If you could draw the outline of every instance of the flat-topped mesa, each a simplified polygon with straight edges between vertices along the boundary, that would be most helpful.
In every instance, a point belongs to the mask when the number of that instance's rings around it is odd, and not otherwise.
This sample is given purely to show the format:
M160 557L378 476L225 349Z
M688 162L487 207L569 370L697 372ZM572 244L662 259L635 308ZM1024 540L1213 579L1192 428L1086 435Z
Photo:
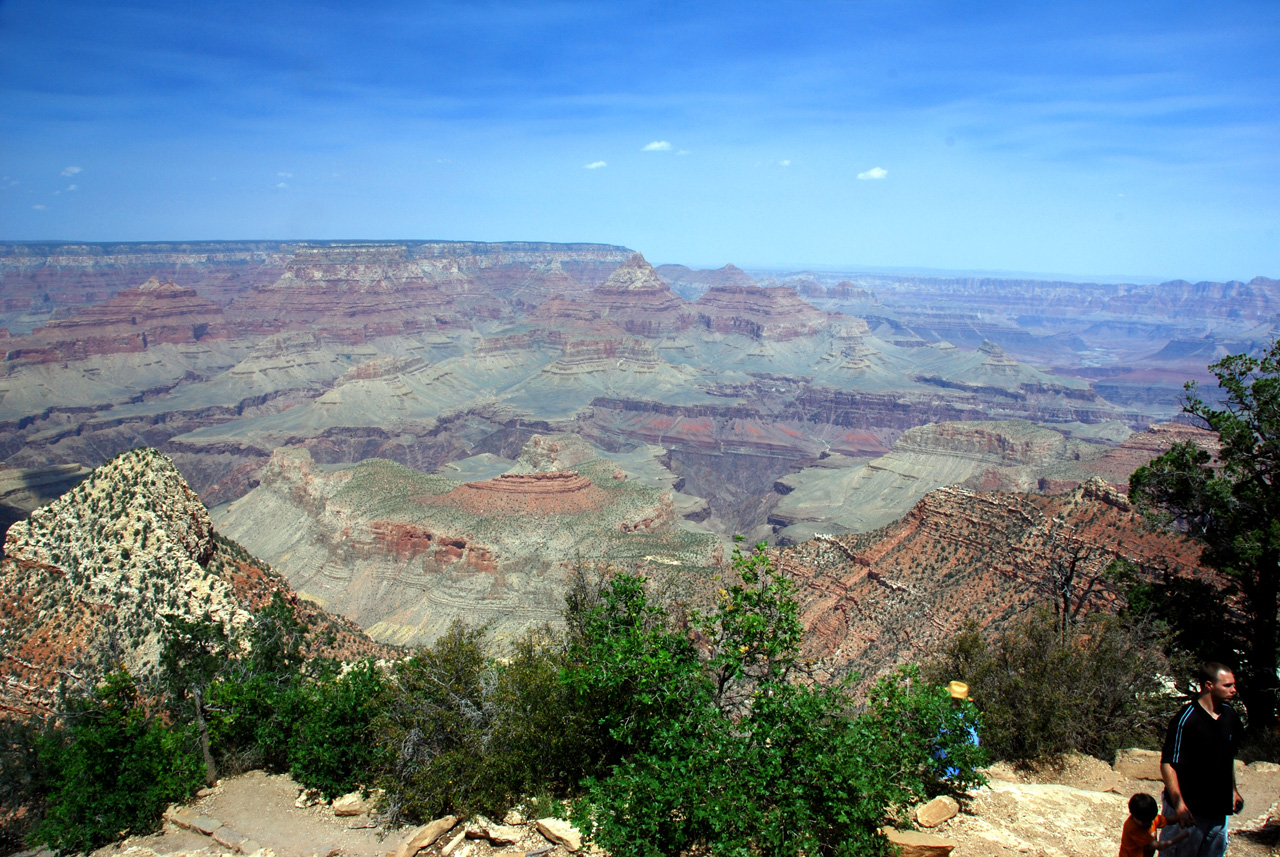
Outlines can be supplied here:
M494 479L477 482L466 483L464 487L476 490L503 493L532 494L556 494L569 493L589 489L592 483L574 471L560 471L558 472L518 474L503 474Z
M529 515L579 514L596 510L604 506L608 499L603 491L575 471L558 471L544 473L504 474L492 480L467 483L446 494L430 499L431 504L453 503L474 514Z
M440 329L467 329L470 325L455 308L453 298L425 276L419 263L407 258L405 247L395 245L354 245L331 247L300 247L280 278L270 285L259 286L229 306L226 314L242 334L266 334L305 327L316 329L328 338L358 343L381 336L412 335Z
M10 340L6 359L40 363L84 359L104 354L140 352L159 344L185 345L203 341L228 338L228 327L222 310L211 302L200 298L193 289L152 278L137 288L123 290L105 302L84 308L70 318L51 321L46 327L35 330L30 336Z
M591 304L597 308L602 319L613 321L629 333L650 338L658 338L687 328L692 320L686 303L667 286L640 253L636 253L614 271L603 285L591 291L589 298Z
M754 286L727 286L711 288L694 305L697 324L707 329L726 334L735 334L757 339L780 341L813 335L828 325L832 316L819 310L800 297L794 289L783 286L765 288Z

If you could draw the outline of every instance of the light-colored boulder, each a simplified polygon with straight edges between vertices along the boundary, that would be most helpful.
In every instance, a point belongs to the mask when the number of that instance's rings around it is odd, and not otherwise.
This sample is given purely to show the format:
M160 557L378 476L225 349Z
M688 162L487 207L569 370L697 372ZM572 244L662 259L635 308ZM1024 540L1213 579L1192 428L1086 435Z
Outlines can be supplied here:
M519 810L512 809L503 817L503 823L512 826L519 826L527 823L527 819Z
M578 829L565 820L554 818L537 819L536 825L540 833L550 841L562 846L570 852L575 852L581 849L581 834Z
M917 808L915 813L917 822L920 826L928 828L935 827L952 818L959 812L959 803L953 798L946 795L940 795Z
M1112 769L1122 775L1133 779L1152 780L1157 781L1161 780L1160 765L1160 753L1156 751L1134 748L1118 750Z
M420 850L433 844L442 836L454 827L458 821L457 816L449 815L432 821L410 833L401 843L395 852L393 857L412 857Z
M915 831L906 831L883 827L882 831L895 848L898 857L947 857L959 844L955 841L932 834Z
M362 796L361 791L354 791L335 799L332 804L332 808L334 816L345 817L356 816L364 814L368 811L369 800Z
M466 827L466 837L473 839L484 839L496 846L503 846L515 844L523 835L523 831L517 827L498 824L483 816L478 816Z

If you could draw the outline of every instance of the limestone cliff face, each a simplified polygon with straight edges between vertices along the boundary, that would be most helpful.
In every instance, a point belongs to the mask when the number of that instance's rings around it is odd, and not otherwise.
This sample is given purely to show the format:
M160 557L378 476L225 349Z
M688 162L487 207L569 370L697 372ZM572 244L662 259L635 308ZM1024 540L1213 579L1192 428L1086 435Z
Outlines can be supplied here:
M1115 585L1100 574L1114 558L1128 559L1150 578L1166 574L1204 576L1213 574L1198 564L1199 547L1171 534L1152 531L1118 494L1098 479L1065 496L983 493L948 487L927 494L905 518L883 529L857 536L822 536L777 553L781 564L794 575L800 591L808 654L857 668L866 682L901 662L917 659L973 619L983 629L999 630L1039 606L1052 609L1068 561L1076 560L1076 575L1070 584L1071 610L1084 601L1083 612L1116 610L1123 603Z
M96 469L71 491L9 528L0 569L0 660L3 664L0 707L16 711L49 710L59 682L90 682L118 659L135 675L147 675L156 668L166 616L207 617L236 630L277 590L292 596L282 578L229 543L216 541L207 510L168 458L151 448L127 452ZM331 627L349 653L378 651L360 632L307 608L299 616L307 625Z

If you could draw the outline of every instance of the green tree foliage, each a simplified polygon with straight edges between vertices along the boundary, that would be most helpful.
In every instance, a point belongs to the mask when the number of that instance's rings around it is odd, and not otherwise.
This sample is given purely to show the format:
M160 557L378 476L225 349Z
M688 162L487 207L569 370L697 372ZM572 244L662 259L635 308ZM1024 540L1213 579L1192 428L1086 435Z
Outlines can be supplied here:
M38 743L38 753L47 777L45 814L31 838L55 848L86 852L131 832L149 831L157 824L164 807L171 801L183 799L200 785L201 766L198 758L183 748L191 742L179 732L166 728L143 708L135 681L125 670L109 674L102 685L89 696L68 701L65 727L44 733Z
M289 769L296 780L332 798L349 792L361 785L371 785L370 772L376 768L379 756L370 728L381 707L386 688L382 670L373 661L364 661L338 677L307 684L302 691L302 711L288 750Z
M1275 341L1263 356L1231 355L1210 366L1225 399L1222 408L1213 408L1199 397L1194 382L1188 384L1183 411L1195 417L1219 436L1221 448L1216 458L1191 442L1178 444L1130 476L1130 495L1136 504L1161 522L1176 527L1203 544L1202 561L1236 579L1248 614L1247 647L1241 654L1242 694L1254 729L1276 729L1278 617L1280 613L1280 341Z
M46 778L38 753L38 739L44 728L43 722L35 717L24 719L0 717L0 854L22 850L24 838L34 822L34 802L44 794Z
M585 782L585 795L574 804L573 818L595 843L614 853L677 855L693 851L729 854L875 854L887 847L878 830L890 805L904 805L941 785L936 750L943 749L958 770L956 784L975 784L982 751L968 743L969 727L977 724L973 708L953 708L944 690L926 687L913 672L903 672L878 684L866 714L853 716L851 699L843 686L823 687L804 679L799 659L800 625L791 582L769 562L760 545L750 556L734 552L734 579L721 591L715 612L691 618L697 637L650 602L642 578L620 574L607 584L599 600L577 623L566 679L597 717L609 763Z
M541 793L564 794L577 784L584 761L582 714L573 708L568 689L559 681L565 654L558 638L543 630L518 639L504 659L487 658L484 650L485 631L456 623L436 643L394 666L384 709L373 727L383 751L383 772L377 783L387 792L387 814L393 821L429 819L450 811L502 813L523 796Z
M1127 624L1114 617L1094 613L1064 634L1058 619L1044 608L1021 623L992 638L984 637L973 623L947 643L924 665L924 676L934 684L956 679L967 682L983 720L982 741L994 757L1024 764L1043 762L1075 750L1109 760L1120 746L1152 746L1178 703L1163 687L1158 677L1171 671L1157 630L1147 623Z

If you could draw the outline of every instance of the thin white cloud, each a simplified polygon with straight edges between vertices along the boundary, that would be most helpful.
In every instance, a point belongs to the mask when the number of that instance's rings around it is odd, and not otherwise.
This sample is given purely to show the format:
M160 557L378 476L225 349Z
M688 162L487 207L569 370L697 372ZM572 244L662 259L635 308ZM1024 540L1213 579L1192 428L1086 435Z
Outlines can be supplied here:
M61 175L65 177L70 177L82 172L82 168L78 166L67 166L61 171Z
M39 211L46 210L47 206L43 204L36 204L32 206L33 210Z
M691 154L690 150L679 150L676 154L680 156L685 156Z
M779 160L779 165L783 167L789 167L792 163L790 159L785 159L780 161Z
M292 178L293 174L290 172L282 172L277 173L278 177L285 178Z
M279 189L285 189L289 187L288 183L283 182L279 182L275 187Z
M877 180L884 179L888 174L887 170L877 166L869 170L857 174L857 179L862 180Z
M71 184L65 189L68 191L74 191L78 190L78 185L76 184Z
M584 169L594 170L601 168L608 166L605 161L596 161L591 163L584 165Z
M653 141L643 147L642 151L670 151L673 147L668 141Z

